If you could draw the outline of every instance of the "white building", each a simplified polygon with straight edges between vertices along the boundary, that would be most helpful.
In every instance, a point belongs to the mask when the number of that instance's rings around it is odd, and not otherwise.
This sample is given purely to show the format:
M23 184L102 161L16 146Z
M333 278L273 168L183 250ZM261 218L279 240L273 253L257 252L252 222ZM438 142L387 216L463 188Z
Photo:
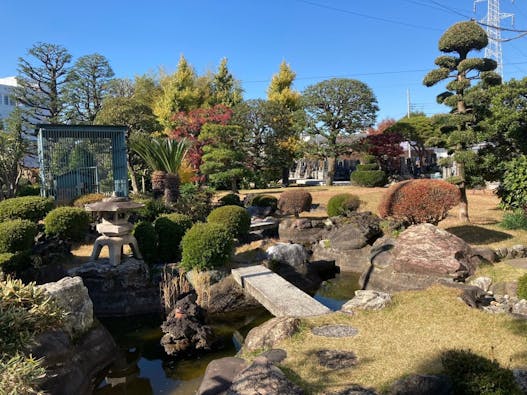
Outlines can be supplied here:
M5 119L13 111L15 107L15 103L11 96L13 92L13 88L17 86L16 77L7 77L5 78L0 78L0 119Z

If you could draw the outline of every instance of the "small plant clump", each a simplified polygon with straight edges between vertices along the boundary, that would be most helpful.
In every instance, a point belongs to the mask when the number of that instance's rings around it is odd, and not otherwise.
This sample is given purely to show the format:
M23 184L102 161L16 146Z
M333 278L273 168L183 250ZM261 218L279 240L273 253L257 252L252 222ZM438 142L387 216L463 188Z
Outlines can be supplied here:
M192 218L185 214L173 213L162 215L155 220L153 224L157 235L157 245L158 259L165 263L172 262L180 258L180 248L179 248L181 240L186 231L192 227Z
M207 217L207 222L221 224L231 235L231 237L241 240L245 240L248 236L251 222L251 218L247 211L243 207L230 205L232 206L225 206L214 209Z
M78 242L82 241L85 237L89 229L90 221L90 216L84 209L77 207L66 207L59 207L48 213L44 220L45 232L47 235L60 237L60 239Z
M517 295L519 299L526 299L527 301L527 274L525 274L519 278L518 281Z
M37 228L36 224L28 220L17 219L15 220L9 220L0 223L0 253L15 253L27 250L31 248L34 242L35 237L37 233Z
M84 208L85 205L101 201L105 198L105 195L104 195L100 193L92 193L88 194L82 195L75 199L73 203L73 206L81 208Z
M231 205L242 206L242 203L240 198L238 194L232 193L230 193L225 195L219 199L219 203L224 206Z
M351 181L353 185L365 187L376 187L383 186L387 183L387 178L385 173L382 169L381 171L375 157L371 155L365 155L362 159L362 163L358 165L355 171L351 173Z
M278 209L284 214L294 214L297 218L300 213L306 211L310 211L312 203L312 195L307 191L300 189L295 190L287 190L282 193L278 201Z
M379 215L383 218L390 218L401 221L408 225L424 223L430 223L436 225L447 216L449 210L459 203L460 195L459 189L455 186L442 180L419 179L400 182L391 186L384 195L379 207Z
M201 271L214 269L223 267L228 263L234 246L231 232L224 226L218 223L197 223L185 234L181 242L182 254L181 267L188 271L194 269Z
M173 213L171 212L175 211L165 204L165 203L162 199L144 198L134 198L134 201L144 204L144 207L141 208L134 213L134 218L138 221L144 221L153 222L158 217L163 214Z
M512 212L508 212L504 214L500 226L506 229L513 230L522 229L527 231L527 216L524 210L518 209Z
M25 219L36 223L44 218L54 207L54 203L52 199L38 196L25 196L23 197L17 197L0 201L0 221L4 221L10 219Z
M148 221L140 221L134 226L133 234L137 241L140 252L147 263L152 264L158 261L158 252L157 247L158 243L157 234L153 224Z
M512 371L508 369L501 367L497 361L488 359L473 353L468 350L448 350L442 354L441 360L445 374L452 380L455 394L472 395L521 395L522 393L516 382Z
M327 207L327 213L329 217L340 216L346 216L351 213L357 211L360 206L361 201L359 197L355 195L348 193L343 193L332 196L329 200Z

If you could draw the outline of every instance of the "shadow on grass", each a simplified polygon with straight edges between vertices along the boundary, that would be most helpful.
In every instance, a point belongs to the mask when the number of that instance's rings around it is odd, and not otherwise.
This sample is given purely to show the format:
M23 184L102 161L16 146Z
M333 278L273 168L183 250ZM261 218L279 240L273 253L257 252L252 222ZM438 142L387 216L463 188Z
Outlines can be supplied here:
M468 243L473 244L489 244L499 242L510 239L514 236L507 233L499 231L487 229L485 228L473 225L463 225L461 226L452 227L445 229L449 232L459 237Z

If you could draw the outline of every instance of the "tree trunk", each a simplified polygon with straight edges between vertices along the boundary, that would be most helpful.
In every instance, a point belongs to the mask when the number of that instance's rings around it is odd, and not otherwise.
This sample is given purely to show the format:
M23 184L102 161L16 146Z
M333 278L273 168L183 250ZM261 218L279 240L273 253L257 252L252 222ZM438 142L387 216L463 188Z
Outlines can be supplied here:
M176 202L179 196L179 176L176 174L167 173L165 177L165 182L164 195L165 201L167 204Z
M130 158L127 158L127 162L128 172L130 177L132 188L132 192L137 195L139 192L139 190L137 180L137 176L135 171L129 159Z
M154 193L154 198L158 198L158 197L162 196L165 190L165 179L167 174L163 171L154 171L151 176L153 195Z
M288 167L282 167L282 185L286 187L289 186L289 177L290 171Z
M334 175L335 173L336 157L332 156L334 157L328 157L327 160L328 160L327 165L327 170L326 175L324 180L326 185L329 186L333 185Z
M465 172L464 163L457 163L457 172L459 177L461 177L462 181L458 186L460 191L460 198L459 211L458 215L459 217L459 221L465 223L470 223L468 212L468 201L466 191L465 176Z

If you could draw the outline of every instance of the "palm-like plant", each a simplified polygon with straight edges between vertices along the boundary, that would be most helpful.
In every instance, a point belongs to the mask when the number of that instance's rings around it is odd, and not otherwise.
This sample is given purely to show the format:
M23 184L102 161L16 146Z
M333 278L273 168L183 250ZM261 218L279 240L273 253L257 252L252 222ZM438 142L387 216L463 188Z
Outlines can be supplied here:
M146 135L137 135L130 139L130 147L134 151L141 157L152 170L152 186L154 194L164 192L165 199L168 204L176 201L179 195L179 179L178 172L189 148L189 144L187 140L183 139L178 141L167 138L160 138L150 137Z

